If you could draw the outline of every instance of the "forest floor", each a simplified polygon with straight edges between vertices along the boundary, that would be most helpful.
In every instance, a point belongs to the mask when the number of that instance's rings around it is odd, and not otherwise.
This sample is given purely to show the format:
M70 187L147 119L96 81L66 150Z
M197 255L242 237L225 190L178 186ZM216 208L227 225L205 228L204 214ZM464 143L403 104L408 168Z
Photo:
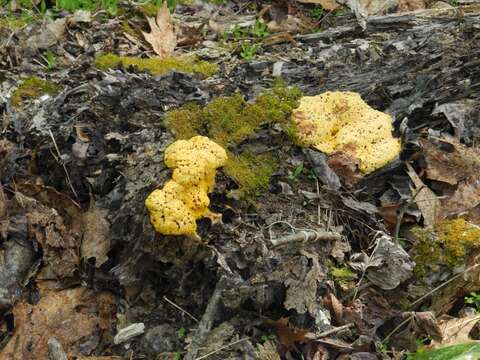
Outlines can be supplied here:
M375 0L233 1L168 1L168 7L153 3L79 2L1 2L0 15L0 360L274 359L480 359L480 269L477 259L480 241L480 1ZM164 162L165 149L175 141L199 135L207 136L225 149L229 159L216 172L215 186L209 196L211 210L222 215L219 223L203 217L197 221L197 237L159 234L152 227L144 201L153 190L162 188L173 174ZM393 142L402 146L395 157L367 172L361 159L347 147L326 153L300 139L308 137L295 120L304 97L343 91L358 93L367 104L391 118ZM369 120L350 131L357 144L373 130ZM372 153L373 164L391 148Z

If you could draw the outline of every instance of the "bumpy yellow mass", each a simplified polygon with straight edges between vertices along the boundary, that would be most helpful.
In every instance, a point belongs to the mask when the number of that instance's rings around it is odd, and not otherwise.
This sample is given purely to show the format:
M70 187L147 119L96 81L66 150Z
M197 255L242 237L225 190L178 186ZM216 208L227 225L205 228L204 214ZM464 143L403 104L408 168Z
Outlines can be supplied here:
M188 140L180 140L173 143L165 150L164 163L173 170L172 179L167 182L162 189L157 189L150 194L144 202L149 212L151 222L157 232L167 235L187 235L198 239L196 224L196 220L203 217L209 217L213 220L219 219L219 215L211 212L208 208L210 201L208 194L214 189L216 169L224 165L227 160L227 153L222 147L206 137L196 136Z
M298 108L293 111L293 118L296 124L299 139L307 145L311 145L319 150L328 154L339 151L345 152L359 159L361 172L367 174L388 164L399 154L401 146L400 141L392 136L392 119L390 115L383 113L372 108L362 100L359 94L351 92L327 92L319 95L302 97Z

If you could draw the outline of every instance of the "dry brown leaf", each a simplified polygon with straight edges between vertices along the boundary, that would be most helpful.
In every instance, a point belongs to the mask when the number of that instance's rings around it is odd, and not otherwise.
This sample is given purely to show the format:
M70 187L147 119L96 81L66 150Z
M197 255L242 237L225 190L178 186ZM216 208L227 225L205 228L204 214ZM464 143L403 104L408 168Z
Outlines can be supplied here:
M407 172L413 183L415 188L413 191L414 200L416 204L421 212L424 219L424 223L425 227L432 227L435 223L437 219L437 215L440 208L440 203L437 197L434 192L427 187L422 181L413 168L409 163L406 163L407 168Z
M334 153L329 156L328 160L328 164L331 169L342 179L344 183L347 187L351 187L361 179L364 178L360 172L359 168L360 164L360 160L356 157L349 153L343 151L339 151Z
M342 304L333 293L328 293L324 298L324 305L329 309L332 314L333 312L336 321L338 325L342 325L344 324L343 315L343 306Z
M89 210L85 213L84 213L82 218L84 230L80 252L82 258L95 258L95 266L99 267L108 260L107 254L110 249L110 225L106 218L106 212L97 208L92 202Z
M473 169L471 167L475 162L469 164L464 157L462 151L463 145L457 143L453 151L443 151L426 139L421 139L420 141L425 159L426 165L425 173L428 179L447 183L451 185L456 185L461 180L470 175ZM478 170L480 163L476 167Z
M437 213L437 219L442 219L455 216L463 216L468 214L480 205L480 182L477 175L480 171L480 151L475 148L468 147L453 139L441 139L442 143L452 147L452 149L442 149L425 139L420 141L425 159L426 165L426 175L428 179L446 183L452 186L458 186L452 195L442 201Z
M293 309L301 314L308 312L312 315L316 313L318 305L316 298L317 289L320 282L325 279L325 275L322 270L317 254L304 252L301 254L305 256L299 259L298 260L298 266L291 267L291 273L284 273L283 277L283 281L287 289L284 303L285 309ZM307 265L307 258L309 263L311 263L311 266Z
M152 47L155 52L160 58L164 58L170 56L173 52L176 46L177 42L175 31L171 16L166 1L164 1L162 7L158 10L156 18L146 17L152 32L148 33L142 32L145 39Z
M458 300L460 298L472 291L477 291L480 287L480 268L479 257L474 254L470 254L466 261L465 265L466 269L461 276L451 278L451 281L435 293L431 300L431 309L434 313L441 314L447 313L454 307Z
M304 3L317 4L323 7L324 9L329 10L336 10L336 9L341 6L334 0L299 0L300 3Z
M412 11L423 9L425 9L426 5L425 1L423 0L400 0L398 4L398 6L399 12Z
M302 329L298 329L290 326L288 318L281 318L275 321L269 319L265 321L265 325L270 328L274 329L276 333L281 344L285 346L288 349L295 349L295 342L302 342L306 340L306 336L308 333L308 331Z
M26 183L20 183L16 185L16 190L20 191L24 195L31 197L46 206L54 208L64 219L66 223L70 225L74 224L79 225L78 219L80 218L81 212L81 206L65 194L58 191L52 187L41 185Z
M439 325L442 336L442 341L432 341L432 348L445 347L443 346L458 344L473 341L469 335L474 326L480 321L480 315L475 314L462 318L456 318L446 315L445 315L439 319Z
M44 266L39 277L42 279L52 279L71 277L79 262L78 254L80 245L80 235L66 226L64 220L54 208L47 207L34 199L23 195L19 192L16 192L15 197L16 201L26 212L27 227L30 237L34 239L42 246Z
M88 355L92 353L105 336L109 336L112 325L114 307L112 295L105 293L96 293L84 288L78 288L48 293L35 305L23 302L16 305L13 309L13 314L15 321L15 330L10 340L0 354L0 360L31 360L46 359L48 355L48 339L54 337L62 344L64 349L70 356L77 355Z
M276 348L276 344L272 341L267 341L263 344L259 344L257 345L256 358L259 360L281 360L281 358Z
M454 194L450 197L442 201L442 205L439 214L439 218L442 219L455 216L461 216L469 213L469 211L480 205L480 179L472 179L467 181L460 183Z

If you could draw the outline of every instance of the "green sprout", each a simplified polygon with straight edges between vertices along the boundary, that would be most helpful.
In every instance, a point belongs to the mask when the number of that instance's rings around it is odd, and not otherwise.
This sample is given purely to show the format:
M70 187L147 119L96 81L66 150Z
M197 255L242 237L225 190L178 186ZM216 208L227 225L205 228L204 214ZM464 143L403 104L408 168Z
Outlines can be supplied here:
M256 55L258 50L259 50L259 46L255 44L251 44L247 42L243 42L241 45L241 50L240 55L243 59L248 60L252 60L255 56Z

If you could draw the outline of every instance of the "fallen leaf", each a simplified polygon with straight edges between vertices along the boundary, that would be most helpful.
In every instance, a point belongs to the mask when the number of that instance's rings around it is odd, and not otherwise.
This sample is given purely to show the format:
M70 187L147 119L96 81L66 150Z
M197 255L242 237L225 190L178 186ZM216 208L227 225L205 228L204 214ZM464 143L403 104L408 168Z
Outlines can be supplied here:
M398 6L399 12L413 11L423 9L425 9L426 5L424 0L399 0Z
M446 315L442 316L439 320L439 326L442 337L442 341L432 341L432 347L437 348L449 345L459 344L471 341L473 341L470 337L470 333L473 328L480 320L480 315L475 314L465 317L461 318L457 318ZM480 341L476 342L480 343Z
M342 304L333 293L328 293L324 298L324 304L329 310L333 314L337 324L342 325L345 323L343 319L343 306Z
M175 48L177 43L177 41L173 23L166 1L164 1L162 7L158 10L156 18L146 17L152 32L148 33L142 32L145 39L152 47L155 52L160 58L164 58L170 56Z
M471 174L471 164L467 163L466 159L463 158L462 153L457 151L455 147L453 152L442 150L426 139L421 139L420 142L425 160L426 165L425 172L426 178L433 180L447 183L451 185L455 185L462 179Z
M323 7L324 9L329 10L334 10L341 6L334 0L299 0L300 3L304 3L317 4Z
M344 306L343 311L344 323L354 323L361 333L369 333L373 329L377 329L389 319L398 314L399 312L391 307L388 302L379 291L369 288L360 294L358 298L352 302Z
M369 257L364 253L355 254L351 256L352 261L348 264L358 271L365 272L367 278L374 284L384 290L392 290L406 280L410 278L413 272L414 264L405 250L398 244L392 241L391 237L386 234L384 234L378 238L375 248Z
M80 244L80 234L67 227L63 219L55 209L44 205L34 199L17 192L15 198L18 204L20 204L26 213L26 218L28 231L31 238L36 240L42 246L44 265L38 278L45 279L53 279L66 278L72 276L79 263L79 259L78 255Z
M69 27L73 27L79 24L80 23L90 23L92 20L92 15L90 11L86 10L76 10L75 12L67 17L67 23Z
M77 224L81 214L81 206L65 194L58 191L52 187L41 185L26 183L20 183L16 185L16 190L20 191L24 195L26 195L36 200L46 206L54 208L64 219L66 223L70 225Z
M437 341L441 341L443 335L433 312L428 311L426 312L417 312L413 313L414 319L417 327L425 334L427 334Z
M426 186L422 181L411 165L408 163L406 163L407 168L407 172L414 185L413 194L413 199L417 206L421 212L424 219L424 223L425 227L433 227L438 217L438 213L440 208L440 202L435 193Z
M299 262L299 266L292 267L292 271L290 274L284 273L284 283L287 289L284 303L285 309L295 309L300 315L305 313L308 311L313 317L317 310L318 304L316 299L317 289L319 285L326 277L321 268L318 256L319 255L312 253L302 252L304 256ZM311 266L307 265L311 262Z
M439 210L439 218L442 219L455 216L461 216L467 214L479 205L480 205L480 179L470 179L460 183L457 189L452 196L445 199L442 202L441 208Z
M398 348L404 349L410 352L414 352L418 346L416 339L427 335L437 340L441 340L441 333L434 315L432 312L403 312L388 321L388 325L386 324L385 330L390 329L396 329L395 333L392 333L388 344L393 348L400 349Z
M261 344L257 344L256 358L260 360L281 360L281 358L277 351L275 342L271 341L266 341L265 343Z
M95 266L99 267L108 260L107 254L110 249L111 240L110 239L110 225L106 218L106 212L95 207L93 201L89 210L83 214L82 219L84 231L81 245L80 252L82 258L95 258Z
M111 331L114 307L113 298L109 293L95 293L83 287L55 292L49 292L35 305L24 302L18 303L12 310L15 321L15 330L10 340L0 354L0 359L11 360L35 360L48 358L48 347L47 343L50 338L55 338L62 344L64 349L70 356L79 355L90 355Z
M444 192L446 198L442 200L436 214L438 220L450 217L468 215L470 211L474 212L476 207L480 205L480 182L477 175L480 171L480 151L476 148L468 147L453 139L440 139L440 143L438 146L427 140L423 139L420 143L422 147L426 165L425 172L428 179L445 183L451 186L456 186L453 192Z
M342 179L344 183L347 187L351 187L361 179L363 178L363 175L361 174L359 169L360 161L359 159L351 154L341 151L333 153L329 156L328 161L328 166Z
M455 130L455 137L460 140L461 140L470 145L476 139L479 128L478 119L480 115L480 104L475 99L463 99L457 101L436 105L431 115L435 115L441 113L445 116ZM451 7L448 3L438 1L432 5L436 8L447 8Z
M290 326L288 318L281 318L275 321L268 319L264 322L265 326L274 329L276 333L281 344L285 346L288 349L296 349L295 342L302 342L306 340L306 336L308 333L308 331L302 329L298 329Z

